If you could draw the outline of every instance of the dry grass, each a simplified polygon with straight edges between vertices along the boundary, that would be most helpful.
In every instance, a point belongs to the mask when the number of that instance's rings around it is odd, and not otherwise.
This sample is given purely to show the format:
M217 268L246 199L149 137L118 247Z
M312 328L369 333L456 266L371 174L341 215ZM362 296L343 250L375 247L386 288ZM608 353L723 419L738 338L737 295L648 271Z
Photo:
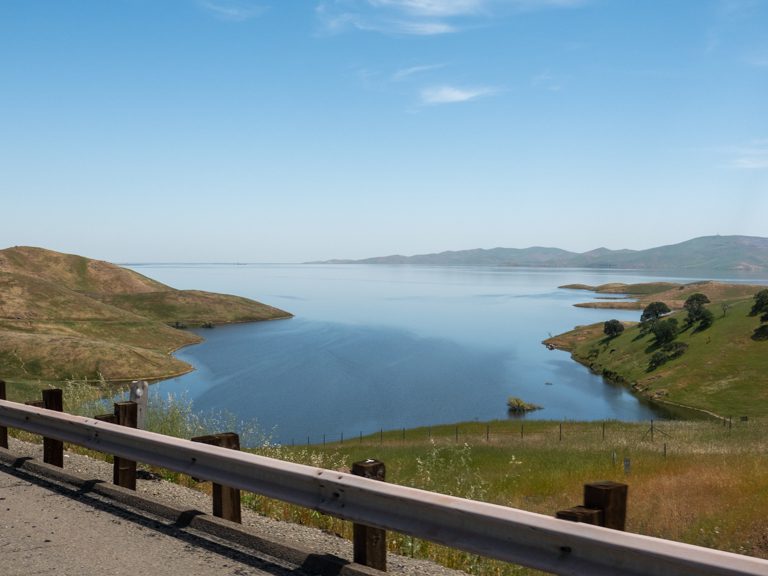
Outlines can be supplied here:
M348 473L353 462L373 457L386 462L389 482L506 505L548 515L580 503L584 483L601 480L614 480L629 484L627 531L760 557L768 559L768 531L764 518L768 503L768 467L764 458L768 450L768 418L753 418L747 421L682 421L654 422L652 437L650 423L591 422L499 421L393 431L322 446L292 447L275 445L253 428L252 444L260 454ZM538 572L451 549L400 534L389 533L389 550L404 555L428 559L478 575L530 575ZM183 399L171 399L156 409L153 429L183 437L230 429L246 431L249 424L233 422L227 414L203 416L193 414L190 403ZM351 539L351 523L254 494L243 494L244 505L273 518L315 526ZM95 387L75 387L65 396L88 413L99 411ZM166 473L168 479L195 486L185 475ZM624 458L631 462L629 473L625 473Z
M289 313L246 298L196 291L176 290L131 271L108 263L37 248L17 247L0 251L0 364L5 379L20 382L60 382L70 379L106 379L112 381L168 378L191 370L190 366L169 355L180 347L202 341L199 336L167 326L175 323L195 325L251 321L291 317Z

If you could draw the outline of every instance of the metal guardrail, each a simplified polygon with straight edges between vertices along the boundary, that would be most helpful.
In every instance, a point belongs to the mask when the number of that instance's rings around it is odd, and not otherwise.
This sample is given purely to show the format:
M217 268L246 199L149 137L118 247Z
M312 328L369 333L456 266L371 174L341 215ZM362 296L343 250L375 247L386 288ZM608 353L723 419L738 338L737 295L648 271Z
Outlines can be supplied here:
M334 516L375 527L407 534L469 552L563 575L634 575L641 576L768 575L768 561L746 556L583 524L577 524L534 513L381 482L357 476L215 447L90 419L0 400L0 425L21 429L121 457L163 467L313 509Z

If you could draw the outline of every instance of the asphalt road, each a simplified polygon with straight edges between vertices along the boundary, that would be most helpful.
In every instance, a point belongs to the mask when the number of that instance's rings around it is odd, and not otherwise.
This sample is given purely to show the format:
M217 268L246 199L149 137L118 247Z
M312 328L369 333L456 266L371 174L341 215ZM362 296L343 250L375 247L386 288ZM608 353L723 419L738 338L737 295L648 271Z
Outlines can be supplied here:
M246 550L191 529L178 520L173 522L118 504L88 490L41 478L23 471L1 466L0 471L0 573L4 576L26 576L54 574L58 576L153 575L183 576L206 575L285 575L302 576L312 573L277 559L259 555L252 550Z

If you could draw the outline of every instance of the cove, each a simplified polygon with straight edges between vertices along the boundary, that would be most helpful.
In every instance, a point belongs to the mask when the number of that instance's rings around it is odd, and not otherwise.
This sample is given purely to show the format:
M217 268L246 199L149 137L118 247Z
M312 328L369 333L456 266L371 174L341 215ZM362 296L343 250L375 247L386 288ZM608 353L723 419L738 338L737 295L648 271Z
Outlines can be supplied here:
M544 407L524 418L562 420L647 420L665 415L619 386L609 385L569 358L569 354L545 349L541 340L579 325L611 319L636 320L640 312L575 308L573 303L591 300L591 293L556 288L571 283L641 282L650 280L691 281L705 278L684 278L617 271L507 268L334 265L201 265L132 265L137 271L178 288L194 288L242 295L294 312L294 319L219 327L199 331L206 341L178 352L177 356L197 368L193 373L153 385L153 394L171 394L189 397L196 410L225 410L244 420L256 422L275 442L296 443L330 441L390 429L466 421L508 418L505 401L510 394Z

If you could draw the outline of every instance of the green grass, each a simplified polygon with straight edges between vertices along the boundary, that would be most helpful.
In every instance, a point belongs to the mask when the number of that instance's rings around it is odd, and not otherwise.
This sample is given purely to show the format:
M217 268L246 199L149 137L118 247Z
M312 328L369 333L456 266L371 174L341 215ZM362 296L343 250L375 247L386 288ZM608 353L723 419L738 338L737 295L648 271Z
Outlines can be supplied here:
M759 319L749 315L753 299L722 300L707 306L715 316L714 324L706 330L697 330L693 327L680 331L675 341L687 345L686 351L678 358L669 361L654 370L649 369L650 358L659 350L652 334L642 335L639 326L633 323L629 324L621 335L608 340L602 333L602 323L580 328L548 341L557 347L571 351L574 359L588 366L591 370L617 382L631 387L644 396L658 401L679 404L711 412L723 416L749 416L768 415L768 342L752 339L756 329L760 324ZM684 326L685 313L681 311L672 315ZM723 301L729 306L725 312L722 307ZM723 290L723 295L729 295L729 290Z
M649 423L595 422L535 422L499 421L456 425L391 432L324 446L273 449L274 454L292 460L322 462L345 472L354 461L375 457L387 464L387 481L501 504L548 515L581 503L583 483L601 480L614 480L630 484L628 531L768 558L768 543L763 532L762 507L767 504L768 472L763 455L768 445L768 419L751 420L726 426L717 421L655 423L652 442ZM535 573L398 535L390 536L390 549L402 554L423 557L476 574L524 574ZM278 503L253 502L257 509L275 517L317 525L349 537L349 523L327 518L319 521L310 514ZM630 474L624 473L624 458L630 459Z

